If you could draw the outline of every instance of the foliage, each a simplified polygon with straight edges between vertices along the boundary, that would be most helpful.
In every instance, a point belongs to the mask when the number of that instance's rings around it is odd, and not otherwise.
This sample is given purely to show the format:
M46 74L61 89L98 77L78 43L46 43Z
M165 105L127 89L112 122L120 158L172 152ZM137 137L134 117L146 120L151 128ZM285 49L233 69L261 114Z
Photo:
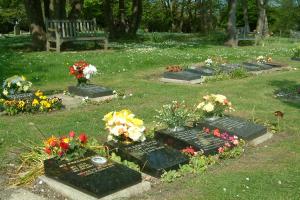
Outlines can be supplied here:
M156 110L157 114L155 117L158 121L158 125L160 125L164 124L171 128L177 127L181 127L186 125L186 124L190 118L190 112L186 105L184 101L180 103L181 102L176 101L172 101L171 104L166 104L162 106L161 110Z
M15 115L19 113L23 113L46 112L50 112L54 110L60 110L63 106L62 101L61 99L56 97L50 98L49 98L42 93L42 92L38 90L39 91L35 92L35 96L33 100L29 99L25 100L12 100L0 99L0 108L1 108L9 115Z
M295 58L300 58L300 46L297 47L292 49L293 54L292 57Z
M245 78L249 76L249 74L245 68L239 68L235 69L228 74L231 80L232 79L238 79Z
M110 112L103 117L103 121L105 121L105 127L109 132L109 134L107 140L110 141L116 141L114 142L121 141L133 142L140 141L144 141L146 138L144 134L145 128L141 119L136 118L134 114L129 110L124 109L118 112L114 111L115 112Z
M114 153L112 151L110 159L116 162L124 165L134 170L139 171L140 171L140 167L136 164L133 162L128 161L126 160L122 160L120 156L118 156Z
M29 91L32 85L32 84L29 80L28 82L24 76L20 76L14 75L14 76L7 78L4 82L2 86L3 92L1 93L5 96L17 94L21 93L25 93Z

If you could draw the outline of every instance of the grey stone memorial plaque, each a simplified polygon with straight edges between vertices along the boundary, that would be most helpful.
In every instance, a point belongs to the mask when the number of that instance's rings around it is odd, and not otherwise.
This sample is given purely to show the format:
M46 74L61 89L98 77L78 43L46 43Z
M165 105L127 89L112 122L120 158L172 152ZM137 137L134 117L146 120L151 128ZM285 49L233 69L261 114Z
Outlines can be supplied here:
M32 93L18 93L20 94L9 95L6 97L10 100L32 100L34 98L34 94Z
M93 98L99 97L112 95L113 94L113 90L112 89L99 86L90 84L86 84L88 85L80 86L69 86L68 89L70 93L79 96Z
M251 140L264 134L267 133L267 128L264 126L250 122L240 118L234 117L230 117L224 116L226 117L221 117L215 120L211 121L205 121L199 122L197 126L204 128L204 127L212 129L218 128L222 132L226 132L232 135L236 135L240 138L247 140Z

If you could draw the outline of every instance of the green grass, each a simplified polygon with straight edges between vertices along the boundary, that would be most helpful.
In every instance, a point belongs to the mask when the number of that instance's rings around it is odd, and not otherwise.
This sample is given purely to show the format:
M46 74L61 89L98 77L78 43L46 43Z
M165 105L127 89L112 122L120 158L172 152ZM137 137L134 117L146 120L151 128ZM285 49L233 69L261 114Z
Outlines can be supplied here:
M138 117L143 118L147 127L151 129L154 125L155 109L159 109L162 105L173 100L184 100L191 105L197 103L203 95L210 93L220 93L226 95L233 103L236 110L234 114L248 118L256 118L273 123L277 123L273 112L279 110L285 113L282 123L283 134L276 135L274 140L269 143L267 148L248 149L244 157L238 160L228 161L208 171L205 175L185 178L171 184L160 184L143 197L151 199L299 199L300 177L299 173L300 159L299 135L300 131L299 117L300 105L281 101L273 97L274 90L299 84L300 71L298 70L258 75L240 79L211 82L201 85L187 85L165 84L158 81L158 77L167 65L176 64L185 65L202 61L212 56L221 56L233 63L255 58L260 55L271 55L274 60L288 63L299 70L300 62L290 61L291 51L297 45L284 38L276 38L265 41L264 46L245 46L237 48L230 48L222 46L221 41L197 35L179 34L146 34L136 42L130 41L112 42L113 50L105 52L100 50L88 51L68 51L60 53L36 52L31 52L24 48L29 41L26 37L0 39L0 80L15 74L22 74L34 83L34 88L44 90L65 90L67 86L76 84L74 78L68 75L68 66L78 60L83 59L95 65L100 73L92 79L93 83L104 85L126 94L133 93L132 97L118 99L99 105L90 105L67 111L62 111L46 114L7 116L2 116L0 122L0 156L8 162L13 158L11 152L22 143L27 140L41 143L42 137L35 126L39 128L46 135L55 135L64 134L71 130L79 132L83 131L103 142L107 139L102 120L103 115L110 111L125 108L131 109ZM246 176L250 178L249 182L245 180ZM283 184L278 184L279 179ZM225 193L222 188L227 188Z

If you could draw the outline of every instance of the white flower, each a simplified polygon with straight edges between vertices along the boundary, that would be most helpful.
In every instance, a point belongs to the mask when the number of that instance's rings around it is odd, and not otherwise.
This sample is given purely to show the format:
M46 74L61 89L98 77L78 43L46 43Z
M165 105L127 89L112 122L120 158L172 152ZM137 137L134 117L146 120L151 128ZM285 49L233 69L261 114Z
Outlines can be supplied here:
M86 79L90 79L91 75L95 74L97 71L96 67L90 64L91 65L89 65L85 68L84 68L83 72L84 76Z
M26 84L23 88L23 89L25 92L29 90L29 86L27 85Z
M5 89L4 88L3 93L6 97L8 95L8 91Z
M213 63L212 59L208 58L210 59L205 60L205 65L207 66L211 66Z
M112 135L108 135L107 140L108 141L112 141L113 140L113 136Z
M219 102L220 103L225 103L223 102L227 99L226 96L218 94L213 96L215 96L215 101Z
M114 127L110 130L111 134L113 134L115 136L119 136L123 133L127 131L126 129L127 128L121 125L119 125Z
M214 105L213 104L209 102L209 104L208 102L205 106L204 105L202 109L207 112L212 112L214 109Z
M19 81L15 84L20 87L21 86L21 82Z
M205 104L205 102L200 102L202 103L198 104L197 109L198 109L202 108Z
M134 141L138 141L143 135L143 131L146 129L143 127L140 128L136 126L132 126L134 127L130 127L128 130L129 138L133 140Z

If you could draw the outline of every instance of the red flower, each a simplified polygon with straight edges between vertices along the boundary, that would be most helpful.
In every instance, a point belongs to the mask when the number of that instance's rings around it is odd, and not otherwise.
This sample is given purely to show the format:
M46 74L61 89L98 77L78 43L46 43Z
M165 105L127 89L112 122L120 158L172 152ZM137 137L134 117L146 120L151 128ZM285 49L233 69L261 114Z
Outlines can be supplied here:
M81 143L86 143L87 141L87 137L85 133L81 133L78 138L79 139Z
M72 65L71 67L69 67L70 74L74 75L76 72L76 71L73 67Z
M205 127L203 129L204 132L209 133L210 131L210 129Z
M84 77L83 73L80 73L76 75L76 77L77 79L82 78Z
M224 101L224 105L227 105L229 102L226 98Z
M75 132L74 131L70 131L69 134L70 137L73 138L75 137Z
M191 147L188 147L184 149L182 149L182 152L192 155L195 155L196 153L195 149L194 148L190 146Z
M63 151L59 151L58 154L60 157L63 156L64 152Z
M58 144L57 140L53 140L50 142L50 146L53 147L57 146Z
M221 136L220 130L219 129L215 129L213 132L214 136L219 137Z
M45 154L46 152L49 156L51 153L51 149L49 147L45 147L45 150L44 148Z
M60 146L64 151L65 149L65 151L69 149L69 143L67 143L63 141L60 142Z

